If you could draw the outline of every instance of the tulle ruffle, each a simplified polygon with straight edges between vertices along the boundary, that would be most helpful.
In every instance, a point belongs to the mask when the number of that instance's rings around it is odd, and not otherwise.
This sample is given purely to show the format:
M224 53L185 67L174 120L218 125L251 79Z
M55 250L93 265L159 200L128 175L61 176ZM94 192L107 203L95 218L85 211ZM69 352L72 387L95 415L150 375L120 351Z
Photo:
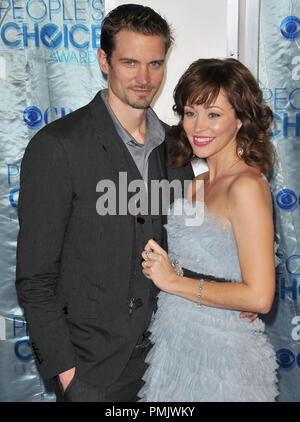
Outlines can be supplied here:
M157 312L150 327L151 335L150 339L154 344L147 357L146 362L150 364L144 376L145 385L139 392L140 401L155 402L251 402L258 401L265 402L274 401L278 394L277 379L277 366L275 353L264 332L264 323L258 319L252 323L239 317L239 312L205 307L198 309L197 305L187 300L160 292Z

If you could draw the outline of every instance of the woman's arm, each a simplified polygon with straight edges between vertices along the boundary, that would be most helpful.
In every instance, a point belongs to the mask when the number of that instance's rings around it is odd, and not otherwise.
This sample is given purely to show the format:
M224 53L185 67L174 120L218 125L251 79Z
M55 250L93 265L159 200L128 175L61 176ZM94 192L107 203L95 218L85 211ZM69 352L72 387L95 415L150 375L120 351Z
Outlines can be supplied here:
M268 313L272 305L275 289L274 240L274 235L270 192L266 190L265 182L245 175L236 180L232 185L228 194L228 216L231 222L237 245L243 282L237 283L223 283L203 282L201 294L201 303L206 306L263 313ZM150 240L144 249L150 253L149 259L143 262L143 272L149 278L162 290L188 299L197 302L199 280L179 276L174 272L166 253L156 242ZM146 257L144 252L142 257Z

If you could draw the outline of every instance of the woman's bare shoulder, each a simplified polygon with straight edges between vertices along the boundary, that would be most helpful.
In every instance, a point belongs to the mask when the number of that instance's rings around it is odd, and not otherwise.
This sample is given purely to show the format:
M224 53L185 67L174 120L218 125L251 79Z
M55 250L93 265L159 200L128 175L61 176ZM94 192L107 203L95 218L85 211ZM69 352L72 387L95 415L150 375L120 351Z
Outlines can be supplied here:
M265 176L257 171L252 171L252 169L247 169L235 175L228 187L227 193L229 202L233 207L237 206L239 207L250 206L252 208L262 203L267 205L272 209L272 201L270 189L269 184Z

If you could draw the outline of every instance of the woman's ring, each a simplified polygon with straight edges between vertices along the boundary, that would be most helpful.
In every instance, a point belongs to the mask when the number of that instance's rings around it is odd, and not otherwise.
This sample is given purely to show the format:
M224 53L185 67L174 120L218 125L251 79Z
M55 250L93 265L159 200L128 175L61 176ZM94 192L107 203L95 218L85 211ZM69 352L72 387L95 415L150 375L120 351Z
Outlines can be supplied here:
M151 253L147 251L145 252L146 260L149 259L150 254Z

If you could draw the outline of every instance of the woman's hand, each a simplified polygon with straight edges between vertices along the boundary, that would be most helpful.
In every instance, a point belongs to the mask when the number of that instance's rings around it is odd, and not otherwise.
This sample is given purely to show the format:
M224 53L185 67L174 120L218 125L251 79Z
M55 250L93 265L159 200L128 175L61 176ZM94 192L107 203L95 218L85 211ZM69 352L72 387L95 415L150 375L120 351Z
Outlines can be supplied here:
M169 293L173 293L174 287L178 282L179 277L175 272L171 264L167 254L165 250L158 245L159 244L152 239L148 241L142 254L144 260L142 263L143 270L142 271L145 276L153 281L156 286L160 289L164 291Z
M248 318L249 322L253 322L258 316L258 313L250 312L241 312L240 314L240 318Z

